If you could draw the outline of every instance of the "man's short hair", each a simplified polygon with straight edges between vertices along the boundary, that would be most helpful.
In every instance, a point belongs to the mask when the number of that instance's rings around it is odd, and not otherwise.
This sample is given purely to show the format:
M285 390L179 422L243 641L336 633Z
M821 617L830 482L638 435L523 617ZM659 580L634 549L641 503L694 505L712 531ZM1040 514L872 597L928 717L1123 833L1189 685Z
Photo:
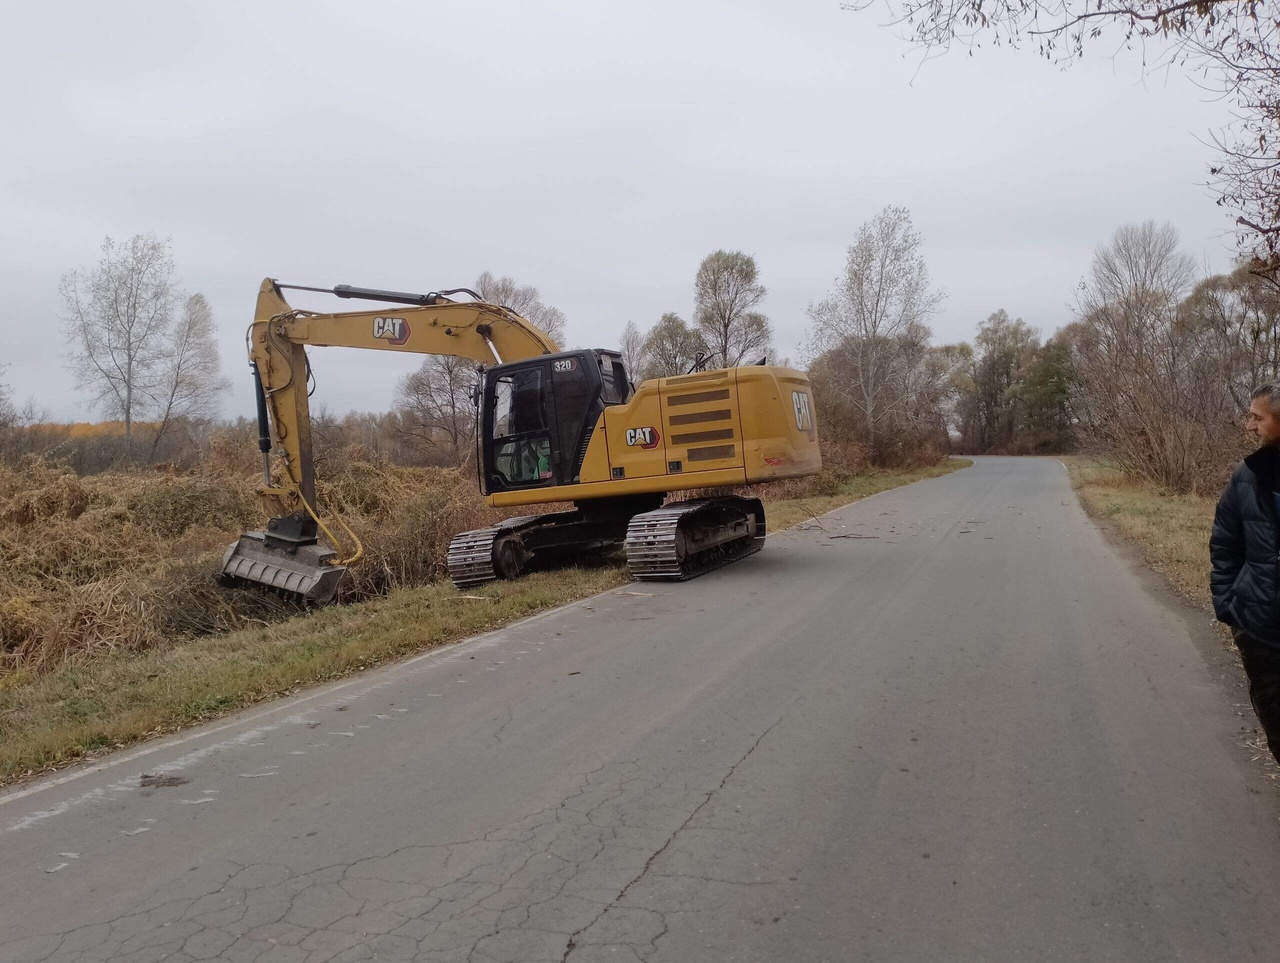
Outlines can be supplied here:
M1251 400L1255 400L1262 397L1267 397L1269 402L1269 407L1273 414L1280 415L1280 383L1275 381L1262 384L1252 390L1251 396Z

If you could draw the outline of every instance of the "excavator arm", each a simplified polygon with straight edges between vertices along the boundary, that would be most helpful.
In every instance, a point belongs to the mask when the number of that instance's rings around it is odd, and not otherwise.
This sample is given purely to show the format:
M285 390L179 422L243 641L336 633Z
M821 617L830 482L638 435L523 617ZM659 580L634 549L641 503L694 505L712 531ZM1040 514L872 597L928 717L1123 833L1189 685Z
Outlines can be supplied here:
M293 310L283 297L281 284L266 278L260 288L255 316L249 335L250 358L257 373L284 466L283 490L272 491L271 495L299 494L310 506L315 506L315 481L310 432L306 347L335 346L463 357L481 364L493 364L556 353L557 347L546 334L511 310L479 301L455 302L443 294L413 295L344 286L323 290L341 297L388 301L398 306L391 308L324 314Z
M259 448L263 455L265 484L259 491L272 517L265 532L249 533L229 549L223 564L223 575L271 586L319 601L331 594L342 568L334 563L334 553L317 545L318 512L308 397L307 346L335 346L461 357L485 365L525 359L558 351L556 344L543 332L510 309L484 302L465 289L421 295L342 286L330 289L289 287L269 278L262 282L248 339L249 356L254 371L259 423ZM282 292L287 289L318 291L344 298L386 302L390 307L338 313L319 313L291 308ZM272 476L270 455L273 448L280 457L281 472L278 482ZM464 291L477 299L455 302L448 295Z

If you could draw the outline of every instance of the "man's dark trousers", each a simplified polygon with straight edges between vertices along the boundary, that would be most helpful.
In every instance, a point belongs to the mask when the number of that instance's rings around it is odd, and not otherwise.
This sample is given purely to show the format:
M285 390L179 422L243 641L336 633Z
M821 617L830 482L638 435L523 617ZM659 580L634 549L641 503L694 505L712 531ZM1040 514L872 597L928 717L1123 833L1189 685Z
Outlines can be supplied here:
M1272 754L1280 764L1280 649L1257 640L1235 628L1233 633L1249 682L1249 691L1251 702L1264 730Z

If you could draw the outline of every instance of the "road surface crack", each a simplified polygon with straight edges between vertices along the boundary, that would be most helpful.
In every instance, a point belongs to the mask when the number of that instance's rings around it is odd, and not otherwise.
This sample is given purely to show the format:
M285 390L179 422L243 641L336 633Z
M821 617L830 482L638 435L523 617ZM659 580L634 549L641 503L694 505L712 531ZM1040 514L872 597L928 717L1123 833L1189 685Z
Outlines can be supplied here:
M665 853L680 834L724 787L737 770L751 755L782 720L780 718L763 731L742 756L731 765L717 785L705 794L704 798L669 836L662 846L650 855L641 869L595 917L570 935L560 963L565 963L577 948L579 937L607 914L611 908L619 904L635 884L645 877L655 862ZM666 922L663 917L664 933Z

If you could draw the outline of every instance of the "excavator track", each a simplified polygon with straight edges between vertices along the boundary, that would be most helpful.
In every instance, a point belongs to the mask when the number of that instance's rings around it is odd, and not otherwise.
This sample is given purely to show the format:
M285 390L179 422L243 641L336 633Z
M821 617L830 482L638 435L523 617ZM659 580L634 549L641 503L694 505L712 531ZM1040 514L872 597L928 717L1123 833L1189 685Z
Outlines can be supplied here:
M576 561L591 552L623 543L632 577L643 580L689 580L760 550L765 540L765 514L760 500L730 496L687 501L637 513L635 502L591 515L581 510L508 519L496 526L462 533L452 539L446 560L453 585L463 589L504 578L515 578L527 569Z
M636 580L689 580L759 551L766 539L764 508L759 500L733 497L689 501L672 504L634 517L628 528L625 545L630 573Z
M493 527L465 532L454 537L450 544L447 559L449 574L455 586L460 589L499 579L514 579L531 568L555 564L557 560L574 560L591 551L619 543L624 537L629 514L614 513L602 518L589 516L579 511L509 518Z
M494 580L498 577L494 565L494 543L502 533L498 527L462 532L452 539L448 550L447 565L450 577L456 587L460 589Z

